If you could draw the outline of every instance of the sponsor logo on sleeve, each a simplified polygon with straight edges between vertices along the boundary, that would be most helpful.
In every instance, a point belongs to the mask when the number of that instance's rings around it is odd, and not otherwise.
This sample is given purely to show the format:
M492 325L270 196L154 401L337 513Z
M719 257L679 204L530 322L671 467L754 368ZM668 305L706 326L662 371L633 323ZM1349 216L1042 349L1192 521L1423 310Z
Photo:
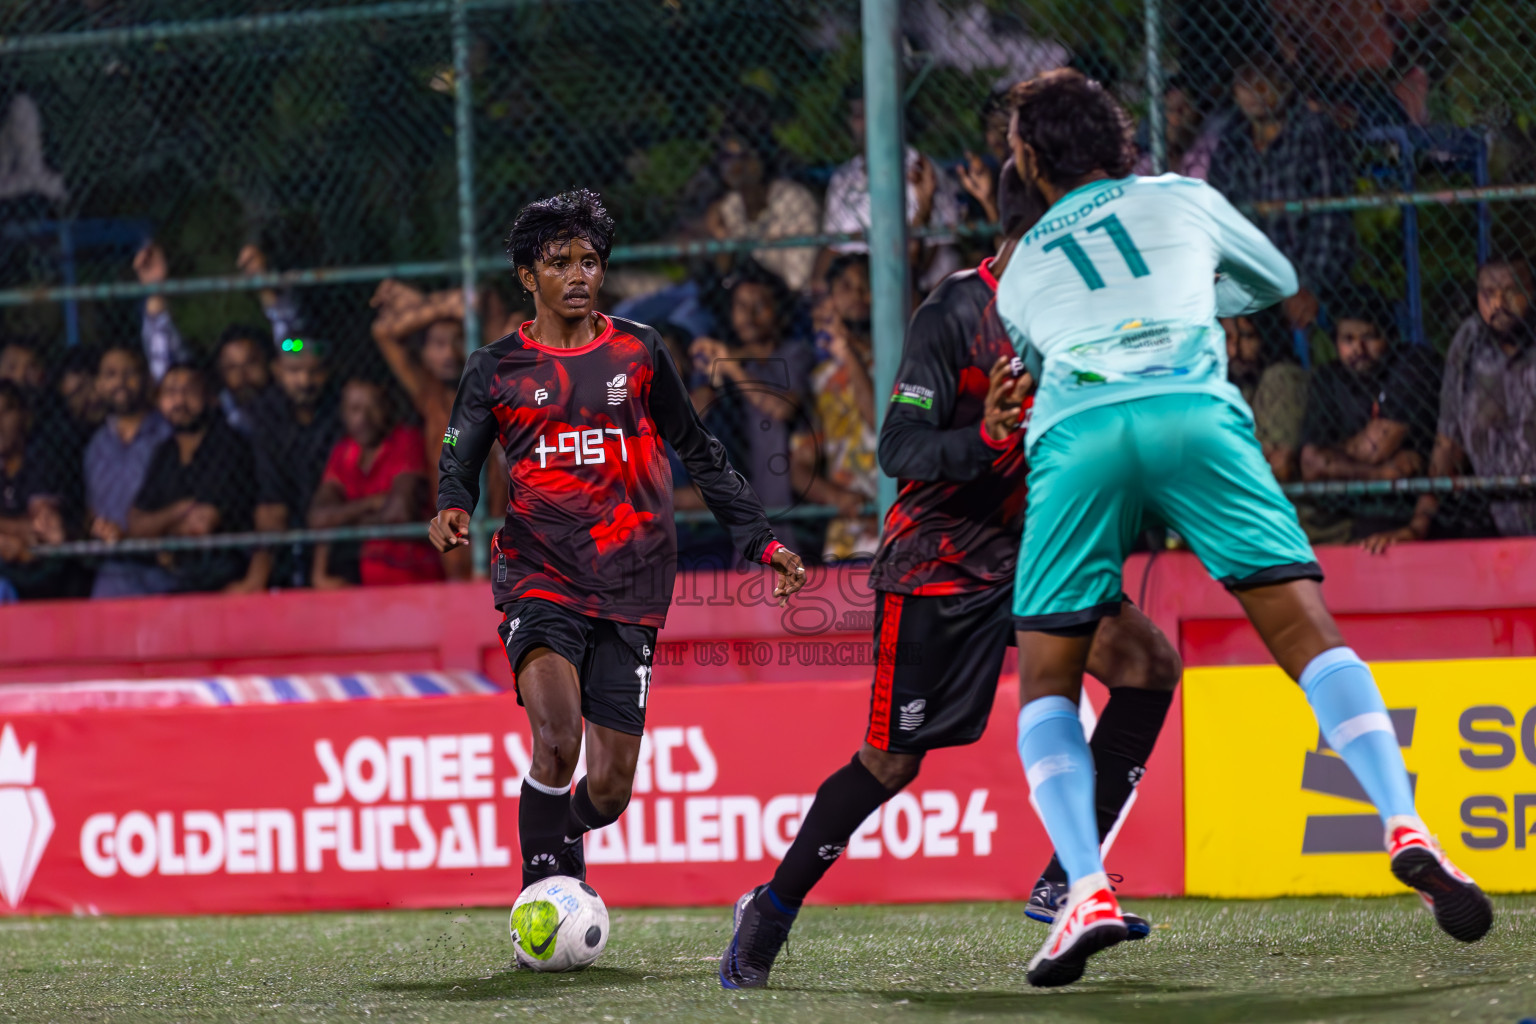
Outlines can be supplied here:
M891 403L910 404L926 410L932 408L934 393L932 389L920 385L898 382L891 398Z
M446 431L443 438L443 444L455 448L460 436L460 430L450 426Z

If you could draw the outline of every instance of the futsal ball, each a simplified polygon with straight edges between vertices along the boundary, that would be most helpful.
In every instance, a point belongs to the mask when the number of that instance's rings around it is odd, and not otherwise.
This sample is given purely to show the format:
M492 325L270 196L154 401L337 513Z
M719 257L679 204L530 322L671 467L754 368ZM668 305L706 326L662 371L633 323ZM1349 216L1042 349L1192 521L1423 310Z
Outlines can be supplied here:
M601 955L608 939L609 917L605 904L594 888L579 879L567 876L549 876L525 888L512 907L509 925L517 962L524 967L546 972L576 971L587 967Z

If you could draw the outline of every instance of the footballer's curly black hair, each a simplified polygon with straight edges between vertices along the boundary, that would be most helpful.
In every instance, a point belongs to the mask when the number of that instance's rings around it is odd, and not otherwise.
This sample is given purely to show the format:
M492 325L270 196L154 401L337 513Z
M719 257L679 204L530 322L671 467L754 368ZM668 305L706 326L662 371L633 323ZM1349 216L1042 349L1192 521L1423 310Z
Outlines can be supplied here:
M558 247L578 238L590 245L606 267L612 248L615 223L597 192L586 189L576 189L530 203L519 212L506 238L506 251L515 268L533 267L535 261L545 257L552 245Z
M1072 69L1062 68L1044 73L1012 87L1010 97L1020 139L1034 149L1040 175L1056 187L1069 188L1094 171L1102 171L1115 179L1131 174L1136 158L1133 122L1124 107L1098 82Z

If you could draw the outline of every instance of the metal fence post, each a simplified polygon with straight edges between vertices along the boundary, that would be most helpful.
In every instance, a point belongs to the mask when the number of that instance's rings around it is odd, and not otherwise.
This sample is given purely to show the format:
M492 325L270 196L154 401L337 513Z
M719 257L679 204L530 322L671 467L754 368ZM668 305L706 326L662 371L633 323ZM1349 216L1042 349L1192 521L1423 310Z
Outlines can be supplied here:
M465 295L465 313L464 326L467 349L472 351L480 346L479 316L476 299L476 242L473 117L473 96L469 58L469 38L466 0L454 0L452 11L452 39L455 94L455 140L458 186L458 205L460 260L460 274Z
M475 189L473 167L473 95L470 66L468 14L465 0L453 0L451 21L455 103L455 152L456 158L460 261L459 273L464 297L464 329L466 351L473 352L481 343L476 283L476 252ZM489 560L489 534L484 531L471 531L472 559L477 577L486 574ZM481 499L475 515L482 523L494 518L494 510L488 509L485 499L488 469L481 469Z
M909 295L908 276L905 168L898 40L899 0L863 0L862 13L864 94L866 121L866 164L870 202L869 244L874 358L874 385L877 428L883 421L902 350ZM882 473L878 478L881 517L896 497L896 480Z
M1148 107L1148 125L1152 174L1159 175L1166 172L1166 142L1164 96L1165 81L1161 56L1161 18L1158 0L1144 0L1146 83Z

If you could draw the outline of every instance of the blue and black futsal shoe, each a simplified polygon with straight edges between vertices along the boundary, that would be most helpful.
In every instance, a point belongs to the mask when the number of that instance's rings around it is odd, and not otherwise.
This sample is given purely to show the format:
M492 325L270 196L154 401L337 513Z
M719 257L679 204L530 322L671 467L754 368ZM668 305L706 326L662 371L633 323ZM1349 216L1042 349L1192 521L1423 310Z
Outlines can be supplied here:
M793 915L762 911L756 898L766 890L766 886L758 886L741 897L735 904L732 938L721 959L719 976L723 989L761 988L766 986L773 963L789 936Z
M1062 906L1066 903L1070 887L1066 881L1056 882L1042 876L1037 882L1026 905L1025 917L1049 925L1054 923ZM1147 920L1122 908L1121 914L1127 929L1127 939L1133 941L1143 939L1149 935L1151 927ZM1117 881L1122 880L1119 875L1110 877Z

